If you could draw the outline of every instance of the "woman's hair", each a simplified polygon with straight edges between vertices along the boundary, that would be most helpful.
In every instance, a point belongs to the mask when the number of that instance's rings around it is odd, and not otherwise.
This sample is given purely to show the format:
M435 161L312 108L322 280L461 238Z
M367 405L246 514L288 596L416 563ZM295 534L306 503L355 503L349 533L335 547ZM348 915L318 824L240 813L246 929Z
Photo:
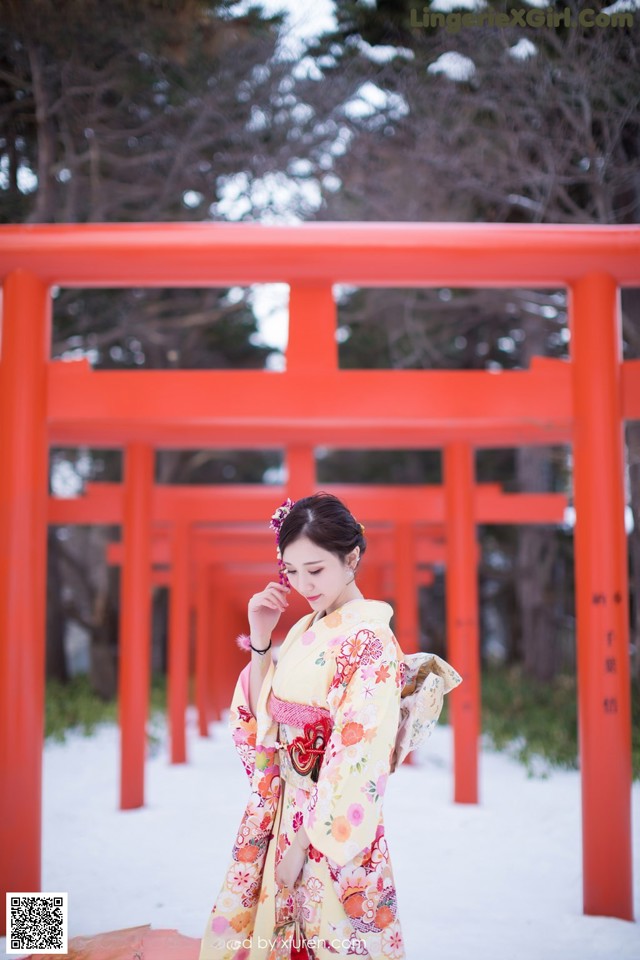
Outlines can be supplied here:
M283 521L279 533L279 546L282 556L288 544L304 536L320 547L336 555L343 560L356 546L360 546L360 556L366 551L366 543L361 526L342 501L332 494L319 492L297 501Z

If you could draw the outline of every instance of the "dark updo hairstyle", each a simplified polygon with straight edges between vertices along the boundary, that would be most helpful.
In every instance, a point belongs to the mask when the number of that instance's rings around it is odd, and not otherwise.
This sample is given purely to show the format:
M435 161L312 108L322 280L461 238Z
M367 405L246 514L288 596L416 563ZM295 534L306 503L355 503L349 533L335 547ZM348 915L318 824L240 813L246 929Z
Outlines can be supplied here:
M319 492L297 501L283 521L279 532L279 546L282 556L287 545L304 536L318 546L336 555L342 560L358 545L361 558L366 549L366 542L360 525L342 501L331 493Z

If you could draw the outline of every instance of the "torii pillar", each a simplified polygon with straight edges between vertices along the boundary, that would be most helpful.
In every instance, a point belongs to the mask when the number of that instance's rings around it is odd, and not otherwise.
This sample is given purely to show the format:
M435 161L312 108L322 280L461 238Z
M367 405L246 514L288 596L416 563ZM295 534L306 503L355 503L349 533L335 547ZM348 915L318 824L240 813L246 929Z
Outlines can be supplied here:
M150 445L136 441L126 448L124 459L124 493L122 538L124 549L121 573L121 596L118 681L118 706L121 737L121 767L120 796L122 810L144 806L144 781L149 703L151 652L151 560L152 506L154 451Z
M399 521L396 525L394 533L395 562L394 569L395 630L400 646L405 654L411 654L419 651L419 630L417 568L414 525L407 521Z
M0 371L0 434L3 446L3 463L0 472L0 698L4 721L0 725L0 880L2 892L39 890L41 882L42 791L42 760L44 741L46 560L48 448L46 421L47 366L50 340L50 306L48 286L39 278L20 268L5 276L3 299L2 360ZM0 934L5 935L4 909L0 922Z
M288 473L287 487L291 498L296 501L314 492L316 484L316 473L315 456L313 447L305 445L291 445L287 447L285 459ZM276 554L275 537L274 539L274 558ZM274 501L274 512L278 505ZM268 525L268 517L265 521Z
M222 564L215 564L210 566L211 618L212 629L209 638L211 656L209 658L209 687L215 698L216 709L221 711L229 706L239 670L238 663L240 652L236 646L233 631L238 621L234 615L228 588L228 574Z
M201 736L208 736L208 720L220 720L219 709L215 695L210 686L211 680L210 656L211 646L211 625L210 614L211 606L209 596L209 576L208 565L201 561L196 565L196 624L195 689L196 703L198 710L198 729Z
M480 724L480 661L478 616L477 551L474 509L474 451L470 444L460 441L448 443L444 451L444 462L447 544L446 612L448 641L448 657L464 679L459 693L450 702L454 740L454 801L462 803L478 803L478 763Z
M416 549L414 525L407 521L401 521L396 524L394 535L394 547L395 561L394 568L395 632L400 646L405 654L417 653L419 649L419 637L418 594ZM409 752L404 761L409 766L413 764L413 752Z
M633 920L631 840L631 724L627 550L624 516L625 512L623 424L621 400L621 342L619 296L615 280L607 274L593 272L574 283L571 294L571 340L574 416L574 495L576 514L574 541L576 579L579 748L582 788L583 874L583 906L585 914L608 915Z
M186 743L185 720L188 697L189 669L190 613L191 609L190 596L190 523L181 515L174 524L172 533L173 541L169 605L168 707L170 731L170 763L186 763Z

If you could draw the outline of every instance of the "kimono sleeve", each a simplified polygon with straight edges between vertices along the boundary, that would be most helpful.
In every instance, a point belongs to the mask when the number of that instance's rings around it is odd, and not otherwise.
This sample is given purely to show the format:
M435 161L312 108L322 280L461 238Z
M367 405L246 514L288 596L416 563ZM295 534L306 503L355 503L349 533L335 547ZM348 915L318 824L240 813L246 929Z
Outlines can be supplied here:
M313 847L342 867L372 843L382 818L382 804L398 729L402 678L402 652L389 626L376 624L374 629L369 625L354 629L342 642L336 661L337 670L327 697L333 725L315 787L310 798L304 825Z
M250 781L252 780L255 769L256 749L257 720L250 708L248 695L249 673L251 664L249 662L240 673L234 691L230 708L229 723L233 741Z

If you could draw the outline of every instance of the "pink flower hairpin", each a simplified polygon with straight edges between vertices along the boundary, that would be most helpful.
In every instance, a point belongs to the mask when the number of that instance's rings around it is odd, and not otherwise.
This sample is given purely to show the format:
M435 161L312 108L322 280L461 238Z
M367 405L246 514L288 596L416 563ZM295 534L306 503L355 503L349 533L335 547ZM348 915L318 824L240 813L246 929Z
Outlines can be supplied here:
M286 568L283 561L279 545L280 533L281 527L284 520L289 514L295 503L291 498L287 498L276 510L272 516L269 525L275 531L277 548L276 551L278 562L280 583L288 587L291 586L286 573Z

